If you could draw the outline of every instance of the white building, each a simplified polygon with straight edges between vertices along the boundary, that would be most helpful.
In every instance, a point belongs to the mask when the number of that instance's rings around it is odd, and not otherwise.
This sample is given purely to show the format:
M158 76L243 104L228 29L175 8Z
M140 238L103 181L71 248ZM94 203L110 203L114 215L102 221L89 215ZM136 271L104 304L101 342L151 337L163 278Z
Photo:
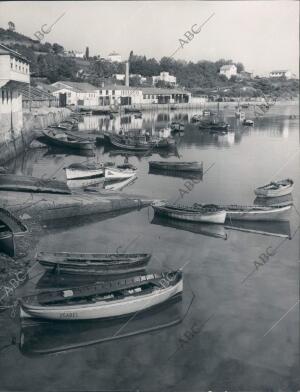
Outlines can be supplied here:
M143 94L140 88L129 87L127 86L113 85L111 86L106 86L102 87L99 91L99 105L103 106L112 105L135 105L143 103Z
M112 62L122 62L122 58L121 55L115 52L113 52L109 54L107 59Z
M169 74L169 72L161 72L159 76L152 76L152 84L154 85L159 81L165 82L167 84L171 84L169 85L175 86L176 84L176 77Z
M237 75L237 67L233 64L229 64L227 65L223 65L220 69L220 75L224 75L229 79L233 76Z
M120 81L124 81L125 79L125 74L115 74L111 75L117 80Z
M95 106L99 105L99 89L96 87L88 83L75 82L63 81L59 81L52 84L55 90L51 93L58 98L61 106L70 105Z
M270 78L278 78L285 77L286 79L290 79L292 78L292 74L291 71L287 70L274 70L276 71L271 71L269 75Z
M0 44L0 143L14 140L20 136L23 123L22 96L20 90L21 87L26 86L30 83L30 69L28 60L15 51L10 49L5 46Z

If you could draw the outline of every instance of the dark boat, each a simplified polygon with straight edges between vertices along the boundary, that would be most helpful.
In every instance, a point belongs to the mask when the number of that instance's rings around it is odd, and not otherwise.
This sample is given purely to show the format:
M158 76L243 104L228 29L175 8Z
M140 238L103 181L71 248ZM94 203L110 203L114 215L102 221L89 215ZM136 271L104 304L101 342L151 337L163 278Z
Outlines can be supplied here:
M68 351L112 341L132 337L137 335L158 332L164 329L169 328L178 324L182 321L185 312L181 295L177 295L166 302L156 306L149 310L137 313L133 319L132 315L116 319L79 321L75 324L71 321L62 321L58 323L54 321L45 321L23 320L21 324L19 343L19 349L23 355L32 357L33 356L48 355Z
M27 227L15 216L9 211L3 208L0 208L0 252L6 253L8 255L12 257L18 256L19 252L20 238L24 237L28 232Z
M143 253L128 254L116 253L108 253L104 254L92 253L82 253L60 252L51 253L47 252L40 252L37 257L37 261L47 269L57 273L92 275L109 275L129 273L143 270L148 263L151 257L151 254Z
M180 178L185 179L194 179L196 184L196 180L200 182L203 178L203 172L201 171L197 172L187 171L177 171L167 170L155 169L149 168L149 174L156 175L160 175L164 176Z
M172 161L150 161L149 164L149 168L152 169L157 170L172 171L193 172L203 172L203 162L192 161L188 162Z
M44 179L35 177L15 175L16 174L0 174L0 190L13 191L28 192L47 193L72 194L66 183L60 181L49 179Z
M136 114L142 114L142 111L138 109L132 108L125 108L124 113L125 111L125 114L133 113Z
M43 130L43 135L46 142L51 145L70 148L73 149L85 150L89 150L93 149L94 145L91 141L85 140L81 138L75 137L63 132L58 131L54 129L45 129L47 130Z
M230 125L222 121L218 121L212 120L210 121L202 120L199 125L199 129L204 129L216 131L223 131L227 132Z
M172 132L183 132L185 129L185 125L183 123L179 122L172 122L170 125Z

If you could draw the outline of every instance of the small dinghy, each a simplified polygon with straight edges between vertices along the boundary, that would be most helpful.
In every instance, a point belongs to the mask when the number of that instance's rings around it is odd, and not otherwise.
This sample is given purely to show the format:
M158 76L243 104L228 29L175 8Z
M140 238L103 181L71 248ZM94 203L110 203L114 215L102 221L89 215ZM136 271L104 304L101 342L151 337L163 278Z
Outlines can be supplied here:
M219 205L218 207L226 211L226 219L231 220L261 221L267 221L288 220L288 214L291 208L291 205L282 207L268 207L260 206L252 205L254 206L231 205ZM201 204L195 204L201 207Z
M82 150L88 150L93 149L94 145L95 144L90 141L86 140L81 139L83 138L78 138L74 136L71 136L61 131L53 129L45 129L47 130L43 130L43 134L45 142L49 143L47 144L63 147Z
M252 126L254 125L254 121L249 119L244 119L242 123L242 125L247 126Z
M152 204L155 213L163 216L186 221L208 223L223 224L226 218L226 214L225 210L218 207L214 205L204 205L184 206L176 204L170 204L163 202L156 202Z
M148 263L151 257L151 254L143 253L128 254L116 253L107 253L103 254L95 253L82 253L60 252L51 253L47 252L40 252L37 257L37 261L47 269L57 273L77 274L88 275L106 275L121 274L143 270Z
M191 172L202 172L203 170L203 162L192 161L188 162L163 161L150 161L149 164L149 169L154 170L176 171Z
M9 211L0 207L0 252L6 253L8 255L12 257L18 256L19 252L19 238L23 237L27 234L28 230L26 226L16 217Z
M67 185L63 182L55 180L26 176L22 176L11 174L0 174L0 190L26 192L49 193L66 194L70 194L71 192Z
M111 167L106 167L104 171L105 175L105 179L109 179L113 180L130 178L136 175L136 168L135 170L131 169L124 169L116 167L117 168Z
M56 291L43 292L33 296L23 297L20 303L20 318L40 318L56 320L74 320L99 319L122 316L146 310L167 301L176 295L182 292L183 286L182 273L178 271L172 271L165 273L154 273L145 275L141 275L130 278L100 282L91 285Z
M104 168L107 166L112 166L115 164L111 163L102 163L98 164L84 163L73 163L64 169L68 180L77 179L93 178L101 176L104 176Z
M254 192L259 197L275 197L284 196L290 194L293 190L294 183L293 180L289 179L285 179L283 180L275 181L263 186L256 188Z

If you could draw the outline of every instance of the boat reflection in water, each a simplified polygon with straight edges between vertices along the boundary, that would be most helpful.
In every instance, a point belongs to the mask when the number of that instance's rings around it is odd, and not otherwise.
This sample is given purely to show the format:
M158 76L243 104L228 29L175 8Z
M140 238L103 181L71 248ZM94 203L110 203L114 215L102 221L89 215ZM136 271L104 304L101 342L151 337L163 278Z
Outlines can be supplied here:
M106 180L103 186L103 187L105 190L114 191L120 191L126 187L126 186L131 185L136 181L137 177L137 175L135 174L128 178L121 180L115 181L117 180Z
M124 317L102 320L76 321L29 321L22 321L21 325L20 334L19 348L22 354L28 356L34 356L50 354L68 351L119 339L129 338L137 335L150 333L174 326L182 321L184 314L182 295L178 295L163 304L154 307L146 311L136 313L133 318L131 314Z
M45 158L46 156L55 155L63 155L68 156L75 155L89 157L93 157L96 155L95 154L94 150L74 150L76 149L70 150L66 150L65 148L57 147L48 147L48 149L44 154Z
M100 177L91 178L81 179L77 179L67 180L67 186L72 189L73 188L85 188L91 186L95 186L101 184L103 184L105 180L104 176Z
M188 231L194 233L216 238L221 238L225 240L227 239L227 235L226 231L222 225L216 224L197 223L177 220L161 216L156 215L155 214L150 224L154 224L162 226L169 227L180 230Z
M232 230L236 230L244 232L263 235L279 237L291 239L291 232L290 225L289 221L271 221L273 222L267 221L235 221L224 227L227 229Z
M185 171L187 172L180 171L160 170L149 168L149 174L166 176L177 177L185 179L193 179L201 181L203 180L203 172L197 172L199 173Z

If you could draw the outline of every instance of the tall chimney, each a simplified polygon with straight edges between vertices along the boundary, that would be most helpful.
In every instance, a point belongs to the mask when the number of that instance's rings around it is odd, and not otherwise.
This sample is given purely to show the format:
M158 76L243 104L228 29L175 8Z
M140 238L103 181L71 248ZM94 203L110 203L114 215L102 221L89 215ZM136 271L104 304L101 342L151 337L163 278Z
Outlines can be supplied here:
M125 86L129 86L129 62L128 59L125 63Z

